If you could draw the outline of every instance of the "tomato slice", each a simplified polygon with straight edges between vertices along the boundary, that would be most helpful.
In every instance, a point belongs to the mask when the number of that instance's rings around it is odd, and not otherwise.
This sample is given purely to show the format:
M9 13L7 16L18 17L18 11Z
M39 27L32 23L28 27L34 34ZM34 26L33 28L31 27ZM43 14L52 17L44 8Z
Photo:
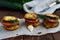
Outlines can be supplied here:
M52 22L52 23L56 21L54 20L48 20L48 22Z
M25 20L28 22L34 22L36 21L29 20Z
M14 25L8 23L4 23L2 24L6 27L10 27Z
M33 24L35 22L31 21L25 21L26 23Z
M55 23L53 22L48 22L47 24L50 26L54 26Z

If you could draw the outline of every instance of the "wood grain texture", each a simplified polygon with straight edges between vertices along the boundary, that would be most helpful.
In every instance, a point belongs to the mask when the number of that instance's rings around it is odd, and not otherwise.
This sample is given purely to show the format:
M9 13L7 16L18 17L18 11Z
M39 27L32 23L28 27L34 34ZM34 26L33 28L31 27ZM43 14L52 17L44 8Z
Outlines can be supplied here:
M24 35L23 38L25 40L54 40L52 34L45 34L47 35L37 36L30 36L28 35L29 36Z
M25 40L41 40L40 36L36 36L24 35L23 38Z
M16 37L9 38L5 39L1 39L4 40L23 40L23 36L18 36Z
M52 34L47 34L42 36L41 35L41 40L54 40Z
M27 35L23 36L24 39L22 40L33 40L32 36L25 36Z
M58 32L56 33L53 34L55 40L60 40L60 32Z

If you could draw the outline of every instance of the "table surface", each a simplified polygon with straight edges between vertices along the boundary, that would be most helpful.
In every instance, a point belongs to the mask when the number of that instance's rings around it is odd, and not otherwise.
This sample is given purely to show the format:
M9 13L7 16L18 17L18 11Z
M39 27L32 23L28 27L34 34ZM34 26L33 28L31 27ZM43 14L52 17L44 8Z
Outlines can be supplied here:
M52 33L40 36L32 36L26 35L22 35L15 37L8 38L6 39L1 39L4 40L60 40L60 32L55 33L51 34ZM19 18L23 18L23 17L25 13L23 10L17 11L12 11L4 10L0 10L0 20L3 16L8 15L13 15ZM58 9L53 13L60 16L60 9Z

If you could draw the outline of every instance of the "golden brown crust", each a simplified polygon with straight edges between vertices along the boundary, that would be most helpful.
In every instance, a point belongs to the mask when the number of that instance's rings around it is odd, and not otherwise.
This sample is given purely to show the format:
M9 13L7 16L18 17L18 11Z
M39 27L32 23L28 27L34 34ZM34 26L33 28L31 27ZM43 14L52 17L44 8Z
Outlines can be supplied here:
M37 14L33 13L26 13L24 17L24 18L29 19L36 19L37 18Z
M19 25L17 25L7 28L3 27L6 29L11 31L15 30L19 28Z
M45 16L47 16L59 18L60 17L54 14L45 14Z
M14 16L4 16L3 19L4 20L8 21L9 20L14 20L18 19Z

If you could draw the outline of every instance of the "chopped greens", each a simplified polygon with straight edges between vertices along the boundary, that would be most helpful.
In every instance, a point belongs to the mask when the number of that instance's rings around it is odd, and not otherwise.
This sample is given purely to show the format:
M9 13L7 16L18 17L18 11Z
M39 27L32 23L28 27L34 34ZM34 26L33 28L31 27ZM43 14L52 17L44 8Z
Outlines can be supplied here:
M11 23L18 22L18 20L11 20L5 21L5 20L3 21Z

